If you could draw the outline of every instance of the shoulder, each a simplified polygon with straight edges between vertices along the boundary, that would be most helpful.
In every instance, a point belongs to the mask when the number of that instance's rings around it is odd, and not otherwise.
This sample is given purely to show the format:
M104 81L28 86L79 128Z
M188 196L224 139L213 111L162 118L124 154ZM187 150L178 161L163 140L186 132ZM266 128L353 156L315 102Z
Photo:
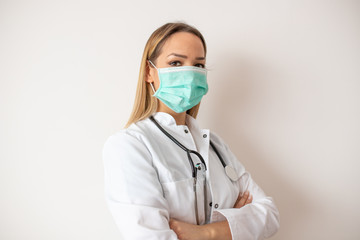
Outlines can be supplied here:
M105 143L105 145L111 143L117 142L119 143L131 141L137 141L142 142L144 138L145 138L150 134L149 130L149 119L145 119L132 124L128 127L128 128L120 130L109 136Z
M211 142L217 146L218 147L222 148L227 151L229 150L229 148L225 141L216 133L212 131L211 130L210 136Z
M146 127L148 119L147 119L131 124L128 128L120 130L109 136L106 140L103 147L103 154L112 153L123 153L135 150L141 152L146 152L147 149L146 144L149 134L150 134L148 128Z

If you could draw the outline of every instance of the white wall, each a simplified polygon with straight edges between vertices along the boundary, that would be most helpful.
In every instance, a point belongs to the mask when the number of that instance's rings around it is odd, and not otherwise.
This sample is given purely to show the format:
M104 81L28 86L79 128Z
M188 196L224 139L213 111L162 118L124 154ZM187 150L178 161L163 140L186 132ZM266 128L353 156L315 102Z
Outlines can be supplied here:
M203 127L212 129L223 137L263 189L274 197L281 213L281 229L273 240L334 239L360 239L359 177L360 159L360 1L283 1L279 0L233 1L109 1L68 0L64 1L2 1L0 6L0 240L36 240L121 239L104 201L101 150L106 138L124 126L130 113L134 97L140 60L145 43L152 31L168 21L183 20L198 27L206 37L209 49L208 58L210 92L203 100L199 120Z

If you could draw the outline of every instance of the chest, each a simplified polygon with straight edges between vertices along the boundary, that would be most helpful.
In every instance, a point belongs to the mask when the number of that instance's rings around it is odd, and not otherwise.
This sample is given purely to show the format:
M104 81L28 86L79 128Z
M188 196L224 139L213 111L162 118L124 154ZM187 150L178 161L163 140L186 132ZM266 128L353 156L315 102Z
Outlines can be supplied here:
M198 154L191 153L189 154L176 144L165 136L157 136L160 143L152 144L151 150L153 157L153 163L158 175L159 180L163 190L163 197L167 200L170 217L195 224L197 217L200 223L205 223L207 220L211 222L211 215L214 210L224 208L232 208L240 191L237 182L231 181L225 173L224 168L219 159L209 144L209 132L200 132L195 136L189 132L184 131L184 134L181 133L176 135L177 140L189 149L196 151ZM218 149L218 150L226 162L230 160L224 150ZM193 178L194 166L197 170L196 179ZM202 165L201 158L205 162L206 168Z

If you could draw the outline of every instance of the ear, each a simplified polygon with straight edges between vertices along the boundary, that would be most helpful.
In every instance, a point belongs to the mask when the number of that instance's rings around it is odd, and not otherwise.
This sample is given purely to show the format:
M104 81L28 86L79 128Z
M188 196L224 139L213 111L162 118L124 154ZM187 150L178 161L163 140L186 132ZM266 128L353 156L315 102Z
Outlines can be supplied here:
M145 80L145 81L149 83L153 83L154 82L154 78L152 68L150 65L150 64L147 60L145 70L146 71Z

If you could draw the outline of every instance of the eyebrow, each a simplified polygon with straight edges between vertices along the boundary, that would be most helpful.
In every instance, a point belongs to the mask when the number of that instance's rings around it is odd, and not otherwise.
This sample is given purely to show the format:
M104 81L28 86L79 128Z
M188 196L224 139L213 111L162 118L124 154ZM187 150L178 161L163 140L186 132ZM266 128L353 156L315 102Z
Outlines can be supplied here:
M173 56L174 56L182 58L187 59L187 56L185 55L183 55L175 53L172 53L170 54L166 57ZM197 57L196 60L205 60L205 57Z

